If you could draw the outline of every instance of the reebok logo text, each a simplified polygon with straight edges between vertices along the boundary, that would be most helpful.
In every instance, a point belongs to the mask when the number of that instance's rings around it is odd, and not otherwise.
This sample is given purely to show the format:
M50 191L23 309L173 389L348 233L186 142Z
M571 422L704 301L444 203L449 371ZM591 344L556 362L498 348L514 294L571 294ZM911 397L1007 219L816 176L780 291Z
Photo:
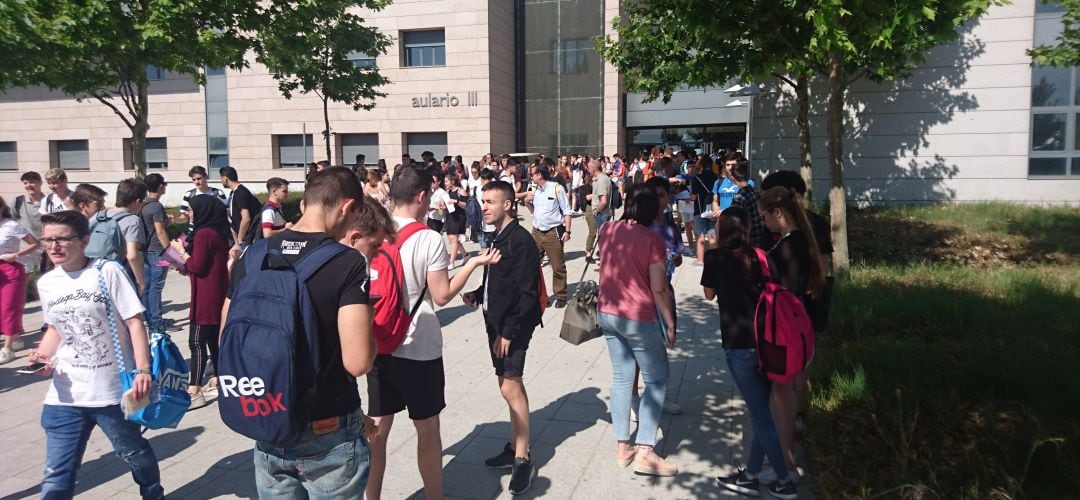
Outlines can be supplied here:
M275 412L288 410L282 403L282 393L268 394L265 389L265 383L261 377L238 377L224 375L219 378L221 397L239 397L242 410L244 417L267 416Z

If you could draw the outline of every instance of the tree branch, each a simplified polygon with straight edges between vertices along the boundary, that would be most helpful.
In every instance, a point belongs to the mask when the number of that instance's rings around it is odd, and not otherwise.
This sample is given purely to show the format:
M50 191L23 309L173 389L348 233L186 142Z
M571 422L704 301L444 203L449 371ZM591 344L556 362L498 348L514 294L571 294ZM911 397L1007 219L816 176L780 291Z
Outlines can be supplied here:
M797 87L796 83L784 75L778 72L773 72L773 76L781 80L786 83L792 87Z
M109 107L124 123L129 129L134 130L134 125L120 110L112 101L112 95L103 95L99 93L96 93L91 95L103 104Z

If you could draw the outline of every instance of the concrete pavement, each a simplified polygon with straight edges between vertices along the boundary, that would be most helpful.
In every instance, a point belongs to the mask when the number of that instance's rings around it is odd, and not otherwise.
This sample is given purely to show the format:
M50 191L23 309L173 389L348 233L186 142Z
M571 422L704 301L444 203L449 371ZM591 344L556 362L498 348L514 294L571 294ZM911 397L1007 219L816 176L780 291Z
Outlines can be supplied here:
M678 308L679 336L671 355L671 375L668 390L683 407L683 415L663 415L658 452L680 467L680 474L670 479L638 476L613 464L614 443L608 410L611 366L602 338L574 347L558 338L563 309L548 308L544 316L545 327L535 332L526 364L525 384L530 398L532 421L532 454L539 473L531 489L521 497L600 499L611 498L708 498L731 496L716 485L715 476L731 472L733 460L746 462L742 452L749 421L722 358L715 306L701 299L700 269L686 262L674 276ZM500 451L510 435L507 408L499 393L489 357L481 312L465 307L459 298L437 312L444 328L447 407L441 417L445 487L447 497L477 499L510 498L507 473L487 470L482 461ZM163 483L170 498L250 498L255 496L251 441L230 431L221 421L215 404L188 413L177 429L147 432L160 461ZM25 364L26 348L14 362L0 367L0 458L7 472L0 480L1 498L38 497L46 442L39 421L47 380L14 372ZM138 490L125 464L114 456L105 435L95 430L86 451L77 489L78 498L119 500L138 497ZM416 461L416 435L404 414L397 417L390 439L390 458L384 486L385 499L424 498ZM188 279L171 273L165 289L166 315L187 326ZM571 294L584 266L585 223L579 216L566 249ZM25 319L27 329L42 323L39 304L27 304ZM186 330L172 336L183 352L188 354ZM465 291L476 288L482 274L476 271ZM586 279L599 279L594 265L587 271ZM800 498L812 498L804 480ZM550 267L545 270L550 291ZM367 396L361 379L361 396Z

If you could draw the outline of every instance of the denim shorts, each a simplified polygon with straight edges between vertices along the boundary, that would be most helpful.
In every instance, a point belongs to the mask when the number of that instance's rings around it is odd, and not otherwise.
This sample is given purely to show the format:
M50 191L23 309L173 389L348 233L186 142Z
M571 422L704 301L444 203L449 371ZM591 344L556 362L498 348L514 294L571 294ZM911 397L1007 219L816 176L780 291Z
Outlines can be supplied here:
M705 218L698 216L693 216L695 234L703 236L711 232L715 232L715 223L716 221L710 218Z

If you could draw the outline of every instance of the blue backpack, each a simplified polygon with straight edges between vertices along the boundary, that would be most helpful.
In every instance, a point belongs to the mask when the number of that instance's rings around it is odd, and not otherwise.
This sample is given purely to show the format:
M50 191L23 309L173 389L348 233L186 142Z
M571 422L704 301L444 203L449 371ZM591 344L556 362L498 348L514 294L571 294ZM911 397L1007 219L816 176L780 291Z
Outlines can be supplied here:
M321 267L349 248L337 242L327 242L314 249L290 266L278 251L269 249L269 240L260 240L251 246L244 255L245 275L234 288L220 347L218 381L219 396L218 405L222 419L233 431L259 442L282 448L292 447L300 438L318 398L318 388L325 376L324 365L331 360L320 359L317 317L306 283Z
M153 382L149 395L149 404L127 416L127 419L150 429L176 428L190 406L190 396L187 390L190 378L190 372L183 356L167 334L155 333L150 337L151 373ZM99 289L106 298L105 305L108 324L110 329L119 369L122 392L126 393L133 385L135 374L127 369L117 330L117 319L113 311L113 305L101 271L107 261L99 260L96 265L99 275Z
M111 214L105 209L91 216L89 223L90 233L90 238L84 252L87 257L121 262L126 254L125 240L119 227L119 220L135 215L125 211Z

